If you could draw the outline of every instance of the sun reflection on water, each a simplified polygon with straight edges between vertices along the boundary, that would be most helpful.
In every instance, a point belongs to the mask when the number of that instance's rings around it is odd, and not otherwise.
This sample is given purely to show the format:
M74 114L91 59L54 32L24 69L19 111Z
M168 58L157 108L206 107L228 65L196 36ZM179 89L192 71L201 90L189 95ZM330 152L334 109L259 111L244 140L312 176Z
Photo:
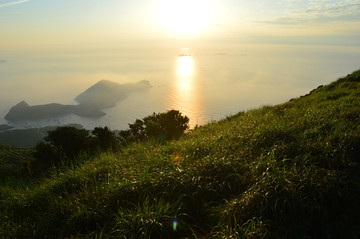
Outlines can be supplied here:
M194 127L196 124L200 125L204 123L204 113L205 111L202 103L199 83L197 82L196 73L196 66L193 57L190 55L183 55L176 58L176 71L174 83L172 89L171 96L169 102L169 107L179 110L184 115L188 116L190 119L190 127Z
M193 82L194 74L194 64L193 60L191 56L179 56L177 62L177 67L178 87L183 90L190 90L192 86Z
M178 75L181 77L191 77L193 74L194 68L194 64L193 60L191 56L179 56L178 59L177 65Z

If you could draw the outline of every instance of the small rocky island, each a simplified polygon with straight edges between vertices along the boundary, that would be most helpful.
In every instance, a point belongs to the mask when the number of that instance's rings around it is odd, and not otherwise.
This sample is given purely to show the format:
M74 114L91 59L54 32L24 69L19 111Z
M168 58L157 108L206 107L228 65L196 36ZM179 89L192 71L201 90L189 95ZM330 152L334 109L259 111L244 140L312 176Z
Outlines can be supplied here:
M63 116L73 114L83 117L101 117L105 115L102 109L114 107L118 101L125 99L132 92L149 89L151 86L149 82L144 80L136 83L120 84L106 80L102 80L89 88L74 99L80 104L76 105L64 105L56 103L30 106L29 104L23 101L13 106L4 118L8 121L16 122L17 121L36 120L54 118Z

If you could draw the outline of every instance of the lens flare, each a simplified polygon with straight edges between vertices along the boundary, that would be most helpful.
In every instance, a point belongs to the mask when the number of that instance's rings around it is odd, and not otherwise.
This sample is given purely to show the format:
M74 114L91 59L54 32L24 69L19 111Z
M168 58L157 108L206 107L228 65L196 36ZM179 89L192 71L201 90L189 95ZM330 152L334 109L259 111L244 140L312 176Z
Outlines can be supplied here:
M176 216L172 219L173 225L173 231L176 231L177 230L177 226L179 221L176 217Z

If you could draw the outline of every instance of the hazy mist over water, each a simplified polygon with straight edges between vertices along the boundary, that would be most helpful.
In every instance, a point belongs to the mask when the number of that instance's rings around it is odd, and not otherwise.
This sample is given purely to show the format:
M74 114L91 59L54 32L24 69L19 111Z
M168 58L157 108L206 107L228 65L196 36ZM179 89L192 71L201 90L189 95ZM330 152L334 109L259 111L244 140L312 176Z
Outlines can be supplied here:
M260 45L253 45L193 47L186 49L175 47L115 47L99 48L89 47L43 50L0 50L0 124L8 123L3 118L11 107L23 100L32 105L53 103L76 104L74 98L91 86L103 79L120 83L127 83L148 80L153 87L147 91L134 93L117 103L116 107L103 110L108 114L103 117L95 119L78 117L74 115L37 122L21 123L18 127L32 127L73 123L78 123L90 129L96 126L108 126L112 129L124 129L137 118L142 118L155 112L162 112L176 108L189 117L191 126L203 124L213 120L218 120L241 111L268 104L278 104L307 93L318 86L329 83L360 68L360 47L282 45ZM180 56L185 50L190 56Z

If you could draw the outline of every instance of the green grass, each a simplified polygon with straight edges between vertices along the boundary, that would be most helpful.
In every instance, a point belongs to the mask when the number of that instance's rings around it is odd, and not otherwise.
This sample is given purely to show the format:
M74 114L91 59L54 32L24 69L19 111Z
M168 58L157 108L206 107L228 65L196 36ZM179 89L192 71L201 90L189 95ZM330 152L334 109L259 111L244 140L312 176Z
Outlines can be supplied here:
M82 155L81 162L62 169L54 169L50 176L24 183L3 184L0 189L0 236L7 238L230 238L360 238L360 70L331 84L312 91L309 95L275 106L265 106L258 109L240 113L222 120L199 127L183 136L180 140L164 143L150 142L130 145L117 153L104 153L92 159Z
M28 163L33 159L32 155L35 150L27 148L23 148L7 145L0 145L0 180L7 180L7 178L10 182L12 177L22 177L26 172L26 168Z

